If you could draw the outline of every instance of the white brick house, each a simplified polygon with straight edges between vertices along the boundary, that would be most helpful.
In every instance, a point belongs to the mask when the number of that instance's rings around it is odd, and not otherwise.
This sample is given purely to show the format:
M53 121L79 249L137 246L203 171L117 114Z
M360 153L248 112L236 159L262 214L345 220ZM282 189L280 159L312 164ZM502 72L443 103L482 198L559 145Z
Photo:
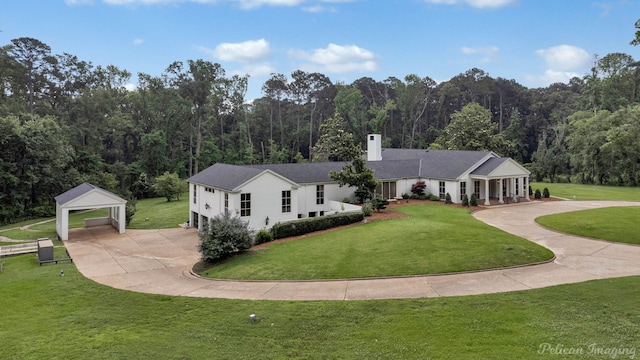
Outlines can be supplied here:
M189 218L191 225L200 229L205 221L227 210L240 215L253 229L268 228L277 223L301 218L319 216L342 211L359 211L359 207L341 203L344 198L355 200L354 188L340 185L329 177L330 171L340 171L345 164L341 162L252 165L232 165L217 163L188 179L189 184L190 208ZM453 202L459 203L463 195L475 193L479 203L489 205L492 198L499 203L521 199L528 200L529 171L512 159L499 157L493 152L411 149L381 149L381 135L368 135L367 166L372 169L379 184L377 192L390 200L411 193L411 185L424 180L427 186L425 192L444 198L446 193L450 194Z

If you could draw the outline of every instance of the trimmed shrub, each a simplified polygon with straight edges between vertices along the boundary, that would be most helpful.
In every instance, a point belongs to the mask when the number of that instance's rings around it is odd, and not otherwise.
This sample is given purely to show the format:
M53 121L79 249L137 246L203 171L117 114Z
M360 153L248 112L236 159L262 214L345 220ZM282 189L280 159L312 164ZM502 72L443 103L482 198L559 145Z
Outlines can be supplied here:
M445 203L448 204L452 204L452 200L450 194L448 193L446 193L445 198Z
M430 194L428 197L429 200L434 201L440 201L440 198L436 195Z
M374 207L372 203L371 202L363 204L361 208L364 215L366 217L372 216Z
M478 206L476 194L474 192L471 196L470 201L470 206Z
M534 198L537 199L541 199L542 195L539 189L536 189L534 194Z
M380 197L376 197L376 198L371 200L371 202L370 202L374 209L379 212L380 211L386 208L389 203L389 201Z
M313 232L350 224L364 220L364 215L362 211L357 213L341 213L330 215L292 221L284 223L277 223L270 229L274 240L289 237L302 235Z
M542 195L544 198L548 198L550 197L550 193L548 189L548 188L545 187L543 190Z
M411 191L414 195L419 196L424 195L424 191L426 187L426 185L425 181L420 181L413 184L412 183L411 190Z
M232 216L228 211L212 218L208 223L205 223L204 228L199 234L200 242L198 246L198 250L201 254L202 260L210 262L225 258L233 253L245 251L253 246L254 236L248 226L248 222L243 221L239 216Z
M467 207L471 204L469 204L469 199L467 195L468 194L464 194L462 198L462 206Z
M533 196L533 191L531 186L529 184L528 189L529 196Z
M256 245L273 241L273 237L270 231L266 229L261 229L256 233L254 242L255 244Z
M410 198L410 195L406 193L403 193L402 196L402 198L406 200Z

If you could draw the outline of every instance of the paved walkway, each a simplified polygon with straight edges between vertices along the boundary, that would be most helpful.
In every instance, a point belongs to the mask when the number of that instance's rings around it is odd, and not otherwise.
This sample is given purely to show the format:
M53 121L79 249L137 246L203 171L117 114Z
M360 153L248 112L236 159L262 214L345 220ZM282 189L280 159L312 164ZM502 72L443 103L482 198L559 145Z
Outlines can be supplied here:
M534 219L540 215L611 206L640 206L640 203L613 201L558 201L554 202L540 202L494 207L476 212L475 217L489 224L547 247L557 255L555 261L545 264L472 273L356 280L312 281L237 281L202 279L191 275L190 268L200 258L196 248L198 241L195 230L174 229L160 230L127 230L126 234L119 235L109 227L70 230L70 240L65 243L81 273L87 277L111 287L146 293L217 298L273 300L352 300L454 296L516 291L607 278L640 275L640 246L617 244L560 234L535 225Z

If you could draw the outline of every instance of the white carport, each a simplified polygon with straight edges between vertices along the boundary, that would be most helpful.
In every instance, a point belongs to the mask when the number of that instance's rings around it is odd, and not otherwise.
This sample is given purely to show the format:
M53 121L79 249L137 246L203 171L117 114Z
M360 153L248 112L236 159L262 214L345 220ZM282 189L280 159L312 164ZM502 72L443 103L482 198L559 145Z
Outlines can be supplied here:
M125 209L127 201L108 191L88 183L84 183L55 197L56 205L56 229L58 236L61 240L68 240L69 215L69 211L74 210L81 210L105 208L109 209L108 217L102 218L85 219L85 227L104 225L111 225L118 230L121 235L125 232Z

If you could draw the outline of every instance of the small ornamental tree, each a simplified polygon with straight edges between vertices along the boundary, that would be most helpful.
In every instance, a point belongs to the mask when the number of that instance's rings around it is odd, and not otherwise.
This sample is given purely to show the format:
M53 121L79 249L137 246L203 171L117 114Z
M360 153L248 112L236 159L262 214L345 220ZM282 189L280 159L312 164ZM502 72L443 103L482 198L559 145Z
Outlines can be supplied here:
M420 181L413 184L412 184L411 188L411 192L413 193L416 198L425 194L424 191L426 187L426 185L425 181Z
M254 242L254 238L252 232L248 227L248 223L243 221L239 216L232 216L228 211L212 218L209 223L205 223L203 231L199 233L200 242L198 246L198 250L201 254L202 260L210 262L222 259L233 253L245 251L253 246Z
M153 186L155 193L161 196L166 198L168 202L175 198L180 201L180 193L188 191L188 185L184 180L180 179L177 173L172 173L166 172L162 175L157 177Z
M445 198L445 203L448 204L452 204L452 199L450 194L448 193L446 193Z
M533 191L531 186L529 184L528 190L529 196L533 196Z
M329 175L332 179L339 182L339 186L341 187L345 185L356 187L355 194L358 203L362 204L367 200L372 198L378 183L374 176L373 170L367 167L363 158L361 157L357 157L352 160L352 165L345 165L340 172L331 171Z
M548 188L545 187L543 190L542 195L544 198L548 198L550 197L550 193L548 189Z
M468 194L464 194L462 198L462 206L467 207L469 206L469 199L467 195Z
M476 194L474 192L471 196L470 201L470 206L478 206Z
M537 199L541 199L542 196L540 190L538 189L536 189L534 194L534 198Z

